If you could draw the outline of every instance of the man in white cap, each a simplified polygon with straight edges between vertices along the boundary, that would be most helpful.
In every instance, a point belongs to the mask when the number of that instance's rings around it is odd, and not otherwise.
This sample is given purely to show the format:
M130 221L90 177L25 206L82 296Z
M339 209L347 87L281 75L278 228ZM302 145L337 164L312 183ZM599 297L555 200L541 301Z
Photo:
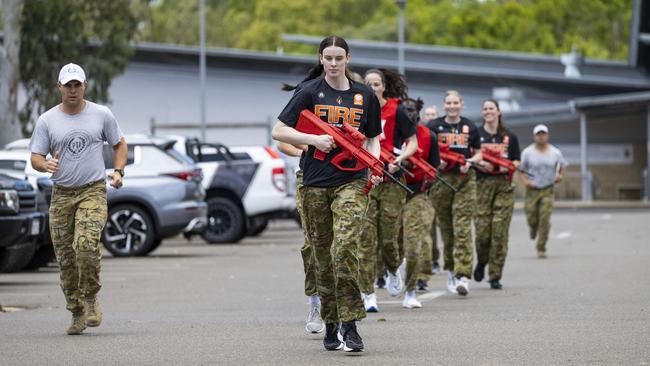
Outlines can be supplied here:
M539 124L533 128L534 138L534 143L522 151L520 168L531 175L519 174L526 188L525 210L532 240L537 237L537 250L539 258L546 258L546 248L550 227L550 221L554 199L554 185L562 180L566 169L567 163L559 149L549 143L549 133L547 125Z
M101 285L99 277L101 254L99 240L107 217L105 165L102 152L105 140L113 147L115 171L108 174L112 187L121 188L127 156L127 146L122 133L112 112L108 108L83 99L87 83L85 73L80 66L71 63L62 67L59 74L58 85L62 102L41 115L37 120L30 143L32 165L38 171L52 173L53 188L50 209L49 224L54 249L61 272L61 287L65 296L68 310L72 312L72 321L66 332L71 335L81 334L87 326L95 327L101 325L102 315L97 298Z

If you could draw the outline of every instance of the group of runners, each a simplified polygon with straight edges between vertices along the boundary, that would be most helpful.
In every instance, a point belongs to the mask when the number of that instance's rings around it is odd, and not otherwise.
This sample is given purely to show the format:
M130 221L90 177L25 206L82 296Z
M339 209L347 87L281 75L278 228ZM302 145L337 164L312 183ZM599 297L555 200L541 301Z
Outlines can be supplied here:
M438 118L436 108L427 108L422 114L423 100L410 98L404 76L388 69L369 69L363 77L350 71L350 50L344 38L330 35L320 42L318 63L298 86L285 85L283 89L294 93L279 116L272 133L283 153L300 157L296 198L304 232L304 244L301 251L305 270L305 289L310 305L306 328L309 333L325 332L324 346L327 350L364 351L364 345L355 323L364 318L367 312L379 312L376 290L385 288L390 296L403 296L402 307L410 309L423 307L415 293L427 290L430 276L440 271L436 232L438 226L443 244L443 269L447 271L447 290L459 296L469 295L470 280L483 281L487 266L490 289L502 289L501 279L508 250L508 233L514 207L513 173L517 169L526 188L526 211L532 239L537 238L538 257L545 258L553 196L553 185L562 179L566 164L559 151L548 143L548 127L539 124L533 131L535 142L521 153L517 136L504 126L498 101L487 99L482 106L483 123L476 124L461 115L464 100L458 91L446 91L443 100L444 115ZM385 174L377 175L371 171L341 169L331 162L346 146L338 146L333 136L300 132L297 126L303 110L308 110L333 126L349 125L365 136L363 147L385 164ZM428 179L412 159L426 162L437 170L436 180ZM476 231L472 240L472 223ZM474 267L474 250L478 259Z

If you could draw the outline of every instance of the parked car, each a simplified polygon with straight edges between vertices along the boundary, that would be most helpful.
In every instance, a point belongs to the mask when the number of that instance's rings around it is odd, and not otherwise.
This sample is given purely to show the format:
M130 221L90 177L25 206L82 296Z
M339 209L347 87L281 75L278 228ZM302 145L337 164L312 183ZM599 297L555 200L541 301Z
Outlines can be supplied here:
M182 233L188 236L202 231L207 225L205 192L201 184L202 172L194 162L173 149L174 140L150 138L142 135L125 136L129 148L123 188L116 190L107 183L108 218L102 237L103 246L115 256L137 256L146 255L156 249L165 238L176 236ZM28 163L31 153L27 150L28 140L18 140L6 146L11 151L0 151L0 158L11 153L19 153L26 162L26 175L37 175L42 173L31 171ZM105 144L103 152L107 174L113 170L113 148ZM46 181L41 181L41 185L46 185Z
M27 180L35 190L35 195L36 211L40 212L44 215L43 222L44 229L36 239L35 244L35 250L31 260L22 269L35 269L45 266L55 259L49 229L49 202L51 197L52 183L49 178L50 174L39 172L32 168L29 157L29 152L22 150L18 150L8 151L0 150L0 173L22 180Z
M36 192L28 181L0 173L0 234L0 272L4 273L17 271L23 269L32 259L37 248L37 239L44 230L45 220L44 214L37 211L36 198Z
M295 208L295 200L286 193L286 174L284 162L275 151L270 148L261 146L228 148L224 145L216 143L202 143L197 140L180 136L166 136L176 141L173 148L196 162L204 171L203 186L206 191L208 207L208 227L202 235L208 243L236 243L246 235L257 235L265 229L269 219L288 216Z

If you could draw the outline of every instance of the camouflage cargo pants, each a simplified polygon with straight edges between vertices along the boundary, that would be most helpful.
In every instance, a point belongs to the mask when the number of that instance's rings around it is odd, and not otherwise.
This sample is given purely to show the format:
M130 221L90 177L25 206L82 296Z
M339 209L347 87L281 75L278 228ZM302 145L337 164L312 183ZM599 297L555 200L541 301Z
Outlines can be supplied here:
M302 211L305 232L314 251L317 289L322 305L322 318L327 324L362 319L366 316L359 286L359 263L357 255L362 224L368 203L368 197L362 192L367 180L359 179L341 186L324 188L302 187Z
M417 279L426 281L430 280L432 273L433 262L438 262L440 258L440 252L437 246L437 226L438 228L437 219L437 215L434 210L433 218L431 224L431 230L430 234L431 242L431 248L430 252L421 254L422 261L419 274ZM434 188L433 187L427 192L432 208L434 204L433 201L433 192Z
M312 296L317 295L315 260L313 256L313 250L308 240L308 237L303 230L304 242L301 251L305 276L304 290L306 296ZM296 171L296 207L301 218L303 229L306 224L302 220L303 217L302 212L302 208L303 170Z
M466 174L442 173L442 177L459 191L454 192L444 184L437 182L434 187L433 195L434 205L443 242L444 270L455 271L456 278L464 277L471 278L473 255L473 249L471 233L471 225L476 199L476 175L472 169Z
M427 193L425 192L416 194L407 200L404 207L403 222L403 235L406 264L406 291L410 291L415 290L418 274L426 270L424 266L429 265L428 271L430 275L431 267L431 260L430 256L431 250L431 227L434 210Z
M401 263L402 256L400 254L399 240L402 212L405 199L405 192L395 183L383 183L371 190L368 198L368 209L364 219L360 242L359 254L360 268L360 285L363 293L374 293L374 281L378 273L383 273L385 268L394 273Z
M103 179L80 187L68 188L54 185L50 209L50 231L54 249L61 273L60 277L61 287L65 296L68 310L74 313L84 312L84 299L94 299L101 288L100 278L100 239L107 217L106 187Z
M509 228L514 207L514 189L504 174L499 176L491 176L477 180L477 204L475 220L476 237L475 241L478 263L489 266L489 277L491 281L500 280L508 251Z
M537 250L540 252L545 252L550 229L550 223L554 200L554 191L553 186L541 189L531 188L526 188L525 205L525 209L527 220L531 233L531 238L537 236Z

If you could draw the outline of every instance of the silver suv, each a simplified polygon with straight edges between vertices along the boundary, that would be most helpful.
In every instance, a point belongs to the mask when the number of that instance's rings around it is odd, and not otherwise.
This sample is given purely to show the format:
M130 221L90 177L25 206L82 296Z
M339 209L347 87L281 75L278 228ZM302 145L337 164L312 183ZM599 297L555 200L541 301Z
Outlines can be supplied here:
M102 238L105 248L115 256L139 256L146 255L156 249L161 243L163 239L181 234L189 235L202 232L207 223L207 205L205 201L205 191L201 185L202 175L201 169L192 161L173 149L174 140L153 138L142 135L130 135L125 137L128 145L128 156L123 188L116 190L107 184L108 218ZM10 143L5 147L14 153L0 151L0 162L4 159L20 160L16 153L20 152L24 158L24 173L27 177L44 175L33 170L29 163L30 153L27 149L29 141L25 139ZM104 145L104 157L107 173L113 171L113 151L110 146Z

